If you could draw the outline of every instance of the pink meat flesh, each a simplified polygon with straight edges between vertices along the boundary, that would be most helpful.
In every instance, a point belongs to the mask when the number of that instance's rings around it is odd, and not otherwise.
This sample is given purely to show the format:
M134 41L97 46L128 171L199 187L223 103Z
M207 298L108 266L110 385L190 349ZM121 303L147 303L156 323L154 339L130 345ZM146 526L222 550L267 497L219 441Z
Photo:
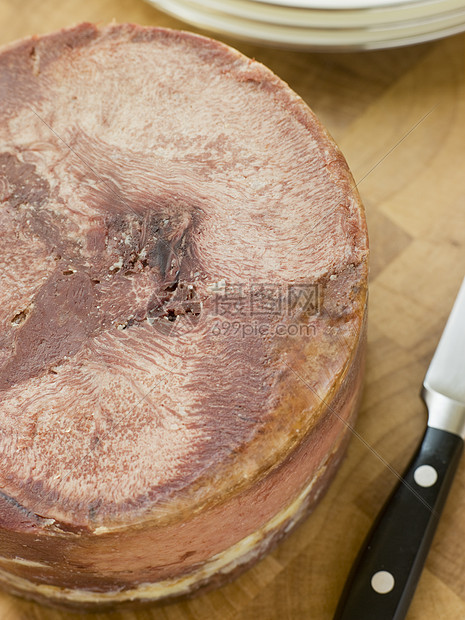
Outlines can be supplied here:
M351 420L360 389L367 273L367 235L362 207L341 153L304 103L268 69L219 43L187 33L128 25L99 28L87 24L45 37L27 39L0 52L0 538L3 557L26 557L55 568L8 567L36 583L106 590L182 575L261 527L295 497L348 432L329 406ZM288 285L321 294L319 312L289 311ZM264 303L263 290L272 293L272 305ZM97 527L108 527L109 535L94 535ZM234 290L237 304L226 303Z

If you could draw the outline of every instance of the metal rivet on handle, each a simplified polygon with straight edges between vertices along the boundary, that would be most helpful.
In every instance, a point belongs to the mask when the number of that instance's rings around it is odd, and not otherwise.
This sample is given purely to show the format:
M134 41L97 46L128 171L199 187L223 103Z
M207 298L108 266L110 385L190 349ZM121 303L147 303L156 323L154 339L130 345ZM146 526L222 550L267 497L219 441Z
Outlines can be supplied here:
M438 478L438 474L435 468L429 465L422 465L417 468L414 473L414 479L417 484L422 487L429 487L433 486L436 482Z
M374 591L380 594L386 594L390 592L394 588L395 582L393 575L387 571L379 571L373 575L371 581L371 585Z

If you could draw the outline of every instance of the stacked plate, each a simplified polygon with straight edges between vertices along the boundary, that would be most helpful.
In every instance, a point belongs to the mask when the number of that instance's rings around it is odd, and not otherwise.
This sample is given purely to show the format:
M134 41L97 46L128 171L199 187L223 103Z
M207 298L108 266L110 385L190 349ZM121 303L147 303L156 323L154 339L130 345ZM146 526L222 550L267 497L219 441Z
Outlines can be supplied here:
M465 0L149 0L152 4L170 14L201 28L260 43L299 49L340 50L373 49L418 43L456 33L465 30Z

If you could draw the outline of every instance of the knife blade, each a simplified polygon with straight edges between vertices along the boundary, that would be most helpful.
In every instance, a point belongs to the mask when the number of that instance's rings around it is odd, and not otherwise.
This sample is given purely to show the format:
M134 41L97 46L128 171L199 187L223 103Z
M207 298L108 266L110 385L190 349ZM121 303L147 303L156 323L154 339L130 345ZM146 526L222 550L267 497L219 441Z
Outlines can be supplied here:
M407 613L425 562L442 511L463 451L465 435L465 278L423 382L421 394L428 410L428 423L421 443L400 481L377 518L361 549L347 581L333 620L403 620Z

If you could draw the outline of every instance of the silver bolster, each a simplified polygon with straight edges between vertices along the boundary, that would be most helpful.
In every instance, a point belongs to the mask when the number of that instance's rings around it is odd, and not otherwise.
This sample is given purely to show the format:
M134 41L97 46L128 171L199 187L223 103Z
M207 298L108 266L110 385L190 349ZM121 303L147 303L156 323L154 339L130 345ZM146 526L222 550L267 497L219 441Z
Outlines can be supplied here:
M450 432L458 435L465 440L465 405L428 388L424 385L421 394L426 404L428 411L428 426Z

